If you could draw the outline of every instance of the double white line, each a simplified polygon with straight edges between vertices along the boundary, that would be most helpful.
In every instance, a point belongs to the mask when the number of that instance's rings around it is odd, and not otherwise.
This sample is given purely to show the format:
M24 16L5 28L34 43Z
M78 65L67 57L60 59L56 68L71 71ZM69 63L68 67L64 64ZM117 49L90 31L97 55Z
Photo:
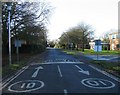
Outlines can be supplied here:
M20 70L22 71L16 73L15 76L13 76L7 80L7 81L3 83L1 88L0 89L1 90L6 87L9 83L15 79L26 70L29 66L27 66L22 69L24 70Z

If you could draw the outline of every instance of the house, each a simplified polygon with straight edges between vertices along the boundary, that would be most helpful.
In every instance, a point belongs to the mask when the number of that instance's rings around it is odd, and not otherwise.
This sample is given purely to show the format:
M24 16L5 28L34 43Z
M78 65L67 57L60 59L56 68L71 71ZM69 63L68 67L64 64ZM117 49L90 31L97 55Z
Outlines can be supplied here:
M110 46L110 50L120 50L120 32L114 32L109 34Z
M97 40L91 40L91 42L89 42L90 48L90 49L94 50L95 48L95 41ZM104 49L105 46L107 51L108 49L109 51L109 43L102 42L101 45L102 45L102 49ZM99 39L98 38L98 40L99 40Z
M92 41L90 43L89 41L90 49L94 50L95 44L94 40L90 40Z

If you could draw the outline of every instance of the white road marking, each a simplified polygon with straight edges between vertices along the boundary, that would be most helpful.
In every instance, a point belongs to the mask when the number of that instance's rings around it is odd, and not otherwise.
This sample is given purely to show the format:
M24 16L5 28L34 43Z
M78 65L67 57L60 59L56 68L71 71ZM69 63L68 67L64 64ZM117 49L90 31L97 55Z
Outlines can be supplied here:
M106 72L95 67L91 65L89 65L90 67L103 74L113 79L118 82L120 82L120 79Z
M77 67L79 70L79 72L87 75L90 75L89 71L85 71L77 65L74 66Z
M19 73L24 69L26 69L26 65L24 68L23 66L21 70L20 70L14 75L9 78L3 82L1 83L3 87L9 80L10 80ZM0 87L1 87L1 86L0 85Z
M66 94L68 93L66 89L64 89L64 95L68 95Z
M31 91L34 91L43 88L45 85L43 81L39 81L39 80L24 80L24 81L19 81L19 82L14 83L9 86L8 89L10 92L17 92L17 93L21 93L21 92L31 92ZM15 89L13 87L17 85L23 84L22 87L21 86L18 86L19 89ZM24 83L26 84L24 85ZM32 85L31 84L32 84ZM36 85L37 84L37 85ZM22 88L23 87L23 88ZM24 88L24 89L23 89Z
M40 66L34 69L36 69L37 70L33 73L32 77L34 78L37 77L38 73L40 69L44 69L42 68L44 67Z
M0 90L1 90L6 87L9 83L15 79L26 70L29 66L26 66L22 71L17 74L9 81L5 84L3 84L5 85L1 87Z
M115 87L115 84L113 82L106 80L98 78L86 78L88 79L83 79L81 82L82 84L86 86L91 88L102 89L109 89Z
M40 65L45 64L59 64L63 63L66 64L64 63L76 64L85 64L82 62L46 62L42 63L33 63L30 65L35 65L42 64Z
M62 76L62 75L59 65L58 66L58 71L60 75L61 78Z

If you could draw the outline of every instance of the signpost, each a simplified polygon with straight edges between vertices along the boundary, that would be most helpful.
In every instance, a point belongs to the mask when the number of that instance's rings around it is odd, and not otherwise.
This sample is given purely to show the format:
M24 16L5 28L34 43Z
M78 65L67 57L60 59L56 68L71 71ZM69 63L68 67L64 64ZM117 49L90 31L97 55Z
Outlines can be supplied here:
M17 57L17 63L19 63L19 47L21 47L21 41L16 39L15 42L16 51Z
M102 50L101 40L95 40L95 46L94 51L96 51L97 53L97 61L98 59L98 52L103 51Z
M73 43L70 44L71 50L72 52L73 44Z

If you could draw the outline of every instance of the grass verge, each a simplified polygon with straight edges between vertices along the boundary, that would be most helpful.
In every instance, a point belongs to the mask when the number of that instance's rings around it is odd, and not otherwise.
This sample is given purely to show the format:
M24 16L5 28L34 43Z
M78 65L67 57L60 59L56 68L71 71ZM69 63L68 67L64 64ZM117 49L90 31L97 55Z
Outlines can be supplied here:
M120 61L116 62L104 61L93 60L88 63L90 63L95 64L103 68L104 70L113 74L120 78ZM78 51L74 50L72 51L68 50L64 50L62 51L68 54L75 55L77 56L78 53L82 51ZM108 55L112 54L113 55L120 54L120 53L119 53L116 51L108 51L111 53L107 53L107 51L104 51L100 53L99 51L99 53L102 55ZM96 53L92 50L87 50L86 48L84 54L91 54L91 55ZM78 56L79 56L79 55L78 54ZM87 59L86 58L86 60L87 60Z
M11 74L22 68L24 65L25 67L25 62L23 61L24 62L20 62L18 63L20 64L16 63L9 65L7 65L2 68L2 76L3 78L6 77L6 76Z
M104 61L99 61L95 60L97 61L94 60L89 63L95 64L101 67L106 71L111 73L119 77L120 79L120 61L116 62L112 62Z
M95 52L94 50L86 49L85 48L84 52L79 50L63 50L63 52L66 52L68 54L76 54L76 52L79 52L84 54L93 55L98 55L96 54L103 55L120 55L120 51L116 51L108 50L110 51L104 50L103 50L100 52Z
M4 56L3 59L2 66L3 64L2 69L2 77L5 78L8 76L9 76L19 70L23 67L27 65L29 60L30 60L35 56L39 54L22 54L21 53L20 58L19 64L16 59L16 55L12 55L12 63L13 64L9 65L8 60L8 56Z
M80 51L78 51L84 54L97 55L95 54L104 55L120 55L120 51L116 51L108 50L103 50L100 52L95 52L94 50L86 49L85 48L84 52Z

